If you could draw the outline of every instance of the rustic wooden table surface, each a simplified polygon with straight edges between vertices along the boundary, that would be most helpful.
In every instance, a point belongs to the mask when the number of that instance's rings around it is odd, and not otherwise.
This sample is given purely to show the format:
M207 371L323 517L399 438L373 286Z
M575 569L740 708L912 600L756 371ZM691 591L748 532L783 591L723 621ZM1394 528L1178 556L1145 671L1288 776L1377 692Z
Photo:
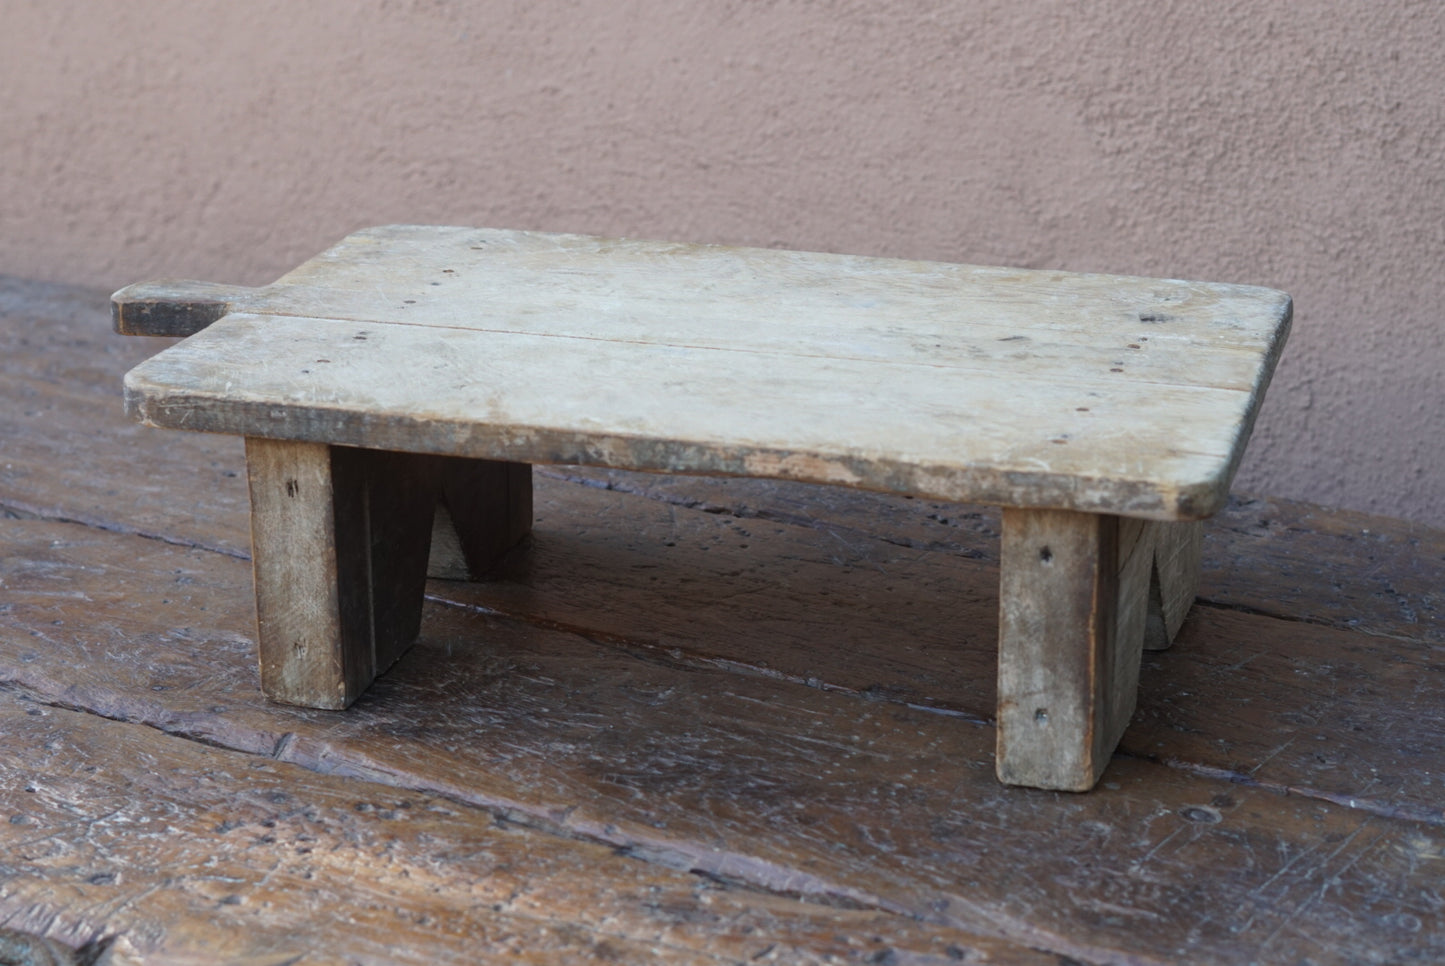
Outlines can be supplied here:
M1202 598L1173 650L1145 656L1138 711L1098 789L1084 796L1005 787L992 778L998 517L978 508L811 486L537 468L535 536L495 583L431 582L422 640L347 713L274 706L260 696L254 659L244 466L240 439L146 430L120 413L120 375L157 347L110 334L105 293L0 278L0 956L35 934L73 946L122 935L127 956L148 963L618 962L1435 963L1445 954L1445 533L1392 520L1241 497L1207 525Z

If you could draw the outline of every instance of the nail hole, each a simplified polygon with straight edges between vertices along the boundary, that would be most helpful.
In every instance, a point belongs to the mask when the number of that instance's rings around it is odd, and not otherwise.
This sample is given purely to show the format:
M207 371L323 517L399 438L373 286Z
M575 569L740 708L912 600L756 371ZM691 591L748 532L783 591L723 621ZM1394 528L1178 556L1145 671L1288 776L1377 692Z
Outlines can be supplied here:
M1044 724L1048 723L1048 716L1047 709L1039 708L1034 711L1034 719L1037 723Z
M1051 549L1046 546L1041 549L1039 556L1041 561L1046 564L1051 563L1053 556Z

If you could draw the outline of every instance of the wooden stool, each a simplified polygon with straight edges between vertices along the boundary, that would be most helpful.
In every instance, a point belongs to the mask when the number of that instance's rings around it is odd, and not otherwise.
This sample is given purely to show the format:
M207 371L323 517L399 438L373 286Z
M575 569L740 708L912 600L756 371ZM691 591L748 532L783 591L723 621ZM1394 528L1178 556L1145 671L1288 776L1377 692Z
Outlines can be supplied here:
M396 226L360 231L267 287L248 289L186 281L132 285L113 296L117 332L189 337L132 370L124 380L127 411L146 424L246 436L262 686L272 700L314 707L346 708L417 636L426 573L479 577L530 529L530 463L576 463L645 471L783 478L1003 506L997 771L1004 783L1083 791L1095 784L1134 709L1141 649L1167 647L1196 594L1201 519L1221 508L1288 330L1292 302L1283 292L1240 286L462 228Z

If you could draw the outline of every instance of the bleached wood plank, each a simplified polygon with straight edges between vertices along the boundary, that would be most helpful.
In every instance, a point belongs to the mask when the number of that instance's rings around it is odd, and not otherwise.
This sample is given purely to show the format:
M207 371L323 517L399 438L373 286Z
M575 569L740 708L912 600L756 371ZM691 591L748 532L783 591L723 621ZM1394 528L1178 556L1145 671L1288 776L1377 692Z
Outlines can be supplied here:
M244 346L254 364L293 377L341 347L297 339L285 320L330 319L389 369L428 355L455 361L475 391L450 394L434 373L398 373L440 390L430 406L398 414L407 419L450 420L455 449L430 440L406 445L398 425L376 428L387 444L349 436L348 443L522 460L495 437L521 437L536 426L515 386L494 381L498 358L539 397L560 392L572 439L552 439L536 449L568 451L574 461L672 471L707 471L793 478L964 499L1174 518L1205 516L1219 505L1288 328L1290 301L1283 293L1242 286L952 265L898 260L459 228L390 226L357 233L273 284L224 295L228 312L268 332ZM333 410L367 409L372 381L347 394L307 379L279 389L229 376L202 388L160 364L144 367L131 382L132 407L164 425L330 440L254 419L244 427L204 408L225 407L231 392L272 409L304 405L307 392ZM913 437L888 446L854 445L857 419L784 440L800 408L813 406L832 416L857 408L877 423L872 432L887 438L917 423ZM162 286L147 285L117 292L118 320L128 305L154 302ZM625 391L636 406L671 410L666 426L641 423L617 397ZM314 434L339 428L314 414L292 416ZM647 447L616 444L616 440L655 436ZM193 299L197 283L183 283L176 299ZM752 420L763 409L774 416L771 426ZM1086 449L1088 460L1050 448ZM494 438L475 446L475 426ZM724 426L706 416L740 417Z
M898 358L900 352L940 364L977 362L979 348L966 334L975 328L1003 327L1002 336L1038 335L1040 340L1093 350L1103 343L1122 349L1138 336L1201 347L1232 346L1254 352L1274 344L1287 295L1252 286L992 267L859 256L643 241L533 232L402 225L361 230L266 287L245 288L186 281L140 283L115 293L117 306L141 306L165 299L223 299L237 311L663 342L702 340L713 347L767 347Z
M1274 341L1283 294L1249 286L965 265L860 256L613 239L561 234L422 226L387 226L359 231L264 289L238 290L253 311L484 329L506 319L524 331L612 338L675 341L683 334L723 347L770 345L796 349L800 342L845 356L855 346L879 346L887 359L909 350L939 364L970 361L977 351L966 339L934 346L919 336L957 336L977 326L1005 326L1009 334L1046 333L1084 348L1138 334L1207 346L1259 349Z
M1165 518L1208 514L1224 498L1251 404L1248 394L1212 389L1146 386L1022 392L1013 382L963 371L880 363L532 336L234 314L130 371L126 379L128 409L152 425L521 462L583 463L665 471L779 477L1006 505L1062 507Z
M1215 331L1202 338L1190 334L1218 313L1197 308L1194 328L1181 327L1182 315L1165 327L1148 312L1131 312L1098 296L1042 305L1021 297L990 299L920 294L888 304L871 294L856 295L849 301L793 286L785 276L770 280L772 291L726 290L699 276L698 266L672 280L678 292L663 296L657 279L626 263L606 277L599 261L594 271L507 270L508 264L489 261L476 265L473 285L449 280L444 295L409 278L396 282L394 265L365 289L330 287L294 288L281 283L262 289L231 289L200 282L146 283L117 292L116 329L124 334L188 335L215 322L228 311L489 332L540 335L702 349L732 349L773 354L894 362L995 373L1004 371L1032 381L1094 379L1202 386L1249 391L1257 381L1260 342ZM173 286L173 307L163 301L169 284ZM212 290L216 299L202 300L194 293Z

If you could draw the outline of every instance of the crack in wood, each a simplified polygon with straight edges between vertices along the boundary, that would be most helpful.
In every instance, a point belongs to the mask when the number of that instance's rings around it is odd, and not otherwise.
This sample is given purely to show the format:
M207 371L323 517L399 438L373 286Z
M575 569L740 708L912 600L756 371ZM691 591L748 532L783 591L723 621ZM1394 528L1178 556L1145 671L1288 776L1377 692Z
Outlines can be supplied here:
M75 525L105 532L137 537L187 549L208 551L236 559L250 561L250 554L240 550L183 537L178 537L137 528L112 520L55 513L22 503L5 501L0 503L0 516L18 520L30 520Z

